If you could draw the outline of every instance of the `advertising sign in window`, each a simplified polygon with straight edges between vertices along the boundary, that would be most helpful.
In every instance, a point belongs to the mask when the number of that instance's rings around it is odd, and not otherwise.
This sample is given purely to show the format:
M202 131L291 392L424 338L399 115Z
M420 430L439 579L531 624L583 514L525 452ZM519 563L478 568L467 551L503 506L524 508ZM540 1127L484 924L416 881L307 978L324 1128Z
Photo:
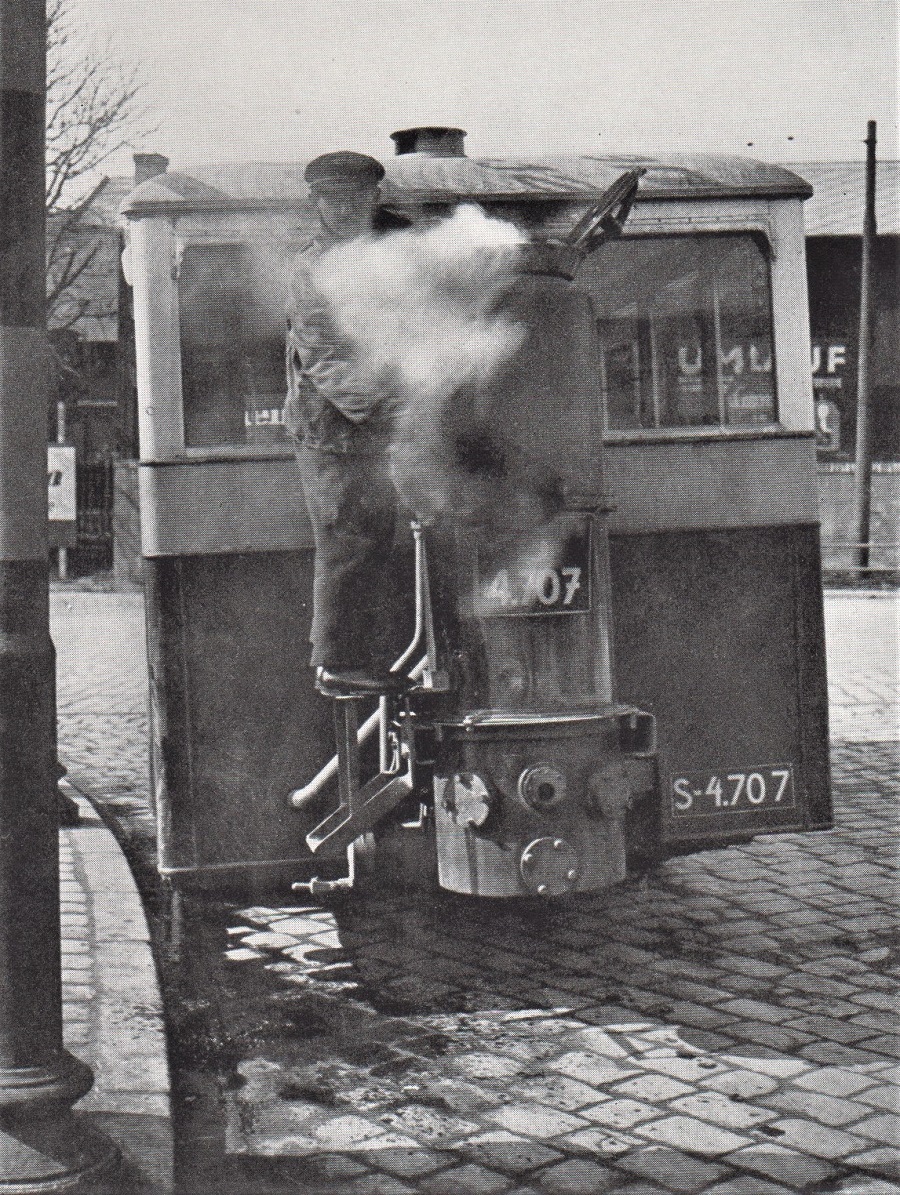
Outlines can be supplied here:
M852 372L850 363L851 345L848 337L815 337L812 346L812 371L815 407L816 446L819 455L827 457L845 451L847 446L846 424L855 399L851 391Z

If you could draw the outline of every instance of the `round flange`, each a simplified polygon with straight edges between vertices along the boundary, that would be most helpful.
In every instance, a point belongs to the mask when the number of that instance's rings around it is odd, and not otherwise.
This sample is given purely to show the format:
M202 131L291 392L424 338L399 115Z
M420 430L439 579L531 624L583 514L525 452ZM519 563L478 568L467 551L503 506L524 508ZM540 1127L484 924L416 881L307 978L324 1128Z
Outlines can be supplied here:
M566 778L558 768L550 764L541 763L527 768L521 773L518 782L518 790L521 797L529 806L539 812L554 808L561 803L566 794Z
M519 867L523 883L529 891L541 896L555 896L571 891L575 888L580 872L577 852L571 844L559 837L543 837L534 840L522 851Z

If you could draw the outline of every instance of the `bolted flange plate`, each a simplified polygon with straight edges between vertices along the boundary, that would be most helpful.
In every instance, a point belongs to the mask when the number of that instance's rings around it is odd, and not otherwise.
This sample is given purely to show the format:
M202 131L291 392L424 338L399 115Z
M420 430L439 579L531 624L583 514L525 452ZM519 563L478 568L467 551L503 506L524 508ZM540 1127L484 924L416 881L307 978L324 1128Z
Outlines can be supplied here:
M573 890L578 880L580 869L577 852L571 844L558 837L543 837L534 840L523 850L519 865L521 876L527 890L541 896L559 895Z

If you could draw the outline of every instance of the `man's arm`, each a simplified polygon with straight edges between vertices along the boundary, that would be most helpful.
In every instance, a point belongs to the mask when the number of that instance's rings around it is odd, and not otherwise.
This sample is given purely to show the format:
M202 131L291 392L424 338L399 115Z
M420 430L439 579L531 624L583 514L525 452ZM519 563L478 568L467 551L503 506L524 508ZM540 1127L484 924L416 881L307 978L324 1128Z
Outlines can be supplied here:
M354 423L363 422L379 402L387 396L388 391L355 357L353 346L335 329L325 302L313 286L309 264L302 254L291 281L289 315L288 352L294 355L294 366L321 397L331 403Z

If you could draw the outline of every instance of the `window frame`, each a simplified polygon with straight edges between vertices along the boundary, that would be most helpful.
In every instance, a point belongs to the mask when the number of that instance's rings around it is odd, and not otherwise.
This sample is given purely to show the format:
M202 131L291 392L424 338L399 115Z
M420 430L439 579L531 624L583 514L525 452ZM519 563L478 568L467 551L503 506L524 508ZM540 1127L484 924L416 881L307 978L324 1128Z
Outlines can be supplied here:
M610 427L607 375L605 356L599 343L597 347L599 395L602 411L603 439L613 443L634 443L673 440L705 440L754 439L783 434L786 429L780 418L779 374L776 338L775 283L773 268L775 253L770 230L766 225L733 225L725 227L693 226L679 222L675 227L650 226L631 230L620 239L633 242L652 240L663 241L749 238L761 252L766 273L767 299L766 307L772 358L771 366L773 410L771 419L755 424L727 423L723 420L727 402L721 381L721 361L716 353L716 371L719 423L715 425L695 424L660 425L660 394L657 334L654 329L655 321L635 302L637 328L644 319L649 325L647 338L651 357L652 408L656 425L652 427ZM592 298L591 288L579 275L575 281Z

